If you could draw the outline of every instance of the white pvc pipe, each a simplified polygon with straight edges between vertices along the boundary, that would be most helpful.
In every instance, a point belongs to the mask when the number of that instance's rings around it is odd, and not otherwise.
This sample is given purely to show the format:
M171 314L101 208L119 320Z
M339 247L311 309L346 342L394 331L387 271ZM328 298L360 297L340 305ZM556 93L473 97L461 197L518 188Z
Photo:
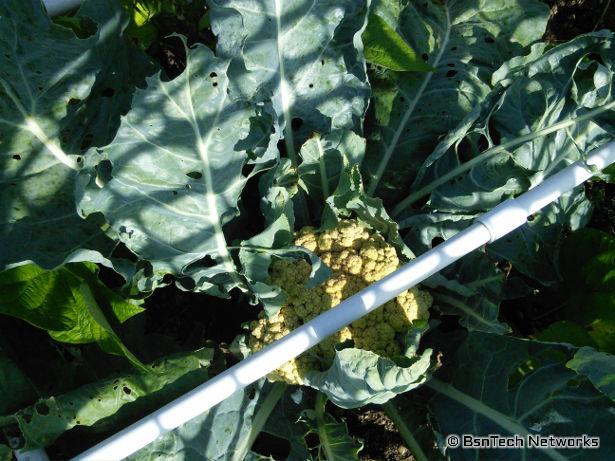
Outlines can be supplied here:
M507 200L479 218L477 222L448 240L403 266L388 276L347 299L334 308L313 319L284 337L153 413L121 431L76 457L72 461L120 460L144 447L160 436L187 422L304 352L343 327L366 315L385 303L472 251L487 243L495 240L524 224L529 216L588 179L594 174L585 164L601 169L615 162L615 141L595 151L588 157L587 162L577 162L549 178L533 189L515 199Z
M49 16L54 16L62 14L67 12L74 8L79 7L84 0L43 0L46 9Z

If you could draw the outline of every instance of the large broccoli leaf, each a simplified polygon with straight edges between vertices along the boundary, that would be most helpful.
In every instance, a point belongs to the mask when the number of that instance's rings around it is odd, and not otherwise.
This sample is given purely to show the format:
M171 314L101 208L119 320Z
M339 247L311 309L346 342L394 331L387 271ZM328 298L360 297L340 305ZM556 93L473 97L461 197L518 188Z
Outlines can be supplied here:
M490 434L517 435L524 437L530 434L565 436L578 436L582 434L600 437L600 448L591 450L591 459L611 459L615 442L612 437L612 422L615 415L615 404L595 389L584 376L566 368L566 361L574 351L556 344L541 343L509 337L475 332L470 334L454 356L444 360L449 366L449 374L426 384L437 392L429 404L436 424L443 436L451 434L471 434L484 437ZM454 460L476 459L485 456L491 459L516 459L549 460L582 459L587 456L587 451L580 449L555 450L551 449L478 450L474 449L448 449L447 454Z
M164 81L161 75L148 79L148 89L136 91L131 111L123 117L119 131L111 144L90 154L85 170L81 175L80 208L85 216L101 212L122 242L138 256L152 263L154 275L159 277L167 273L192 277L197 289L225 295L229 288L244 285L229 252L223 228L237 213L237 202L246 180L241 170L261 141L252 138L252 120L259 116L259 108L249 103L231 100L227 92L230 77L226 73L229 62L216 58L204 45L188 51L186 70L173 81Z
M213 349L202 349L197 351L166 358L152 364L152 368L156 372L144 373L122 373L81 387L62 395L41 399L36 404L22 409L9 416L0 417L0 428L9 428L15 426L19 429L25 450L47 446L65 432L76 426L92 426L104 420L106 424L110 424L110 419L118 418L123 407L139 406L153 398L167 400L176 397L207 378L207 370L213 358ZM139 413L143 415L152 408L150 404L145 408L141 408ZM154 405L161 404L157 400Z
M544 32L549 15L548 7L537 0L463 0L407 2L403 8L400 1L387 0L374 3L374 11L402 36L436 71L416 74L389 72L372 77L374 112L378 126L369 137L366 168L369 195L376 193L386 199L394 200L400 196L400 191L411 183L427 154L433 150L440 137L456 126L459 121L484 99L490 89L489 83L492 73L506 60L522 51L523 47L539 39Z
M104 64L94 50L99 35L85 39L77 39L72 32L51 22L38 0L17 1L10 0L0 3L0 79L0 136L3 152L0 162L0 239L3 243L0 252L0 267L28 261L50 268L68 261L89 261L106 262L98 251L107 256L114 245L100 230L95 219L84 221L76 212L73 195L75 173L83 163L80 153L67 150L62 140L63 131L68 127L67 114L69 107L79 106L89 94L97 74Z
M295 166L298 162L296 150L312 131L327 133L334 129L356 129L360 124L365 110L368 91L365 74L355 68L359 60L354 39L365 22L366 4L352 0L334 1L325 0L284 2L280 0L232 0L212 3L212 27L218 34L217 54L236 58L250 72L242 81L250 80L253 92L257 90L272 97L273 105L283 132L287 154Z

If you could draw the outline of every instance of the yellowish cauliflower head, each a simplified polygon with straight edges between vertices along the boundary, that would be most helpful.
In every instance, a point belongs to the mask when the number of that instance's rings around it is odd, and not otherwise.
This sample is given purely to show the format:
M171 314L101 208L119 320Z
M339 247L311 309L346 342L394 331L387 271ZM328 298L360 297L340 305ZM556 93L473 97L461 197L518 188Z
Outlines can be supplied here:
M296 328L398 268L400 263L395 250L380 235L352 220L341 221L335 229L320 232L310 227L303 228L296 237L295 244L306 248L318 255L332 271L330 279L315 288L308 288L307 283L311 270L310 264L303 260L276 260L271 266L271 282L281 287L286 296L285 303L277 314L269 319L263 312L260 318L252 323L248 345L254 352L281 338ZM375 311L338 332L302 355L269 374L268 378L273 381L284 381L291 384L303 384L303 376L310 370L318 370L329 366L335 355L334 344L352 339L356 348L372 351L387 358L402 352L395 335L407 330L414 320L427 318L432 301L430 294L415 287L404 292Z

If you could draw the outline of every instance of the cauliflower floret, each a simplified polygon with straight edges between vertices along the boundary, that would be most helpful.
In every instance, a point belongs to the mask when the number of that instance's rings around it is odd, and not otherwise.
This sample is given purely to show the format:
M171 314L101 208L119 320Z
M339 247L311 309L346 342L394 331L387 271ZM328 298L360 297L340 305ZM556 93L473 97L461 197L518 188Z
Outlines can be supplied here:
M397 269L400 265L395 249L374 231L368 229L353 220L344 220L334 229L320 232L311 227L305 227L296 236L295 245L304 247L318 255L332 271L330 278L322 284L314 288L307 288L311 267L305 260L276 260L271 266L271 282L281 287L286 295L286 301L277 314L271 317L262 314L258 320L252 322L248 345L255 352L287 334L304 323ZM271 381L284 381L291 384L304 384L303 376L310 370L318 370L329 366L335 355L335 344L350 340L354 342L355 347L373 351L381 356L390 357L403 352L395 337L409 328L414 320L427 318L432 299L429 293L418 288L414 288L404 292L375 311L346 327L308 351L268 375Z

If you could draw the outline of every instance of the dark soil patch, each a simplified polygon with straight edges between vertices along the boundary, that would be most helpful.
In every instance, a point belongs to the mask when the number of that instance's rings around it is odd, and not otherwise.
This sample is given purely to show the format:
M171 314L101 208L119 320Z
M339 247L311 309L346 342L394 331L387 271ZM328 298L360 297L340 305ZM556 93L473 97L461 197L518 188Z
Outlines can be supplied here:
M361 408L351 412L344 413L345 418L350 432L353 436L362 440L364 445L363 449L359 454L360 459L364 461L410 461L414 460L410 450L406 447L393 422L383 411L373 409Z

